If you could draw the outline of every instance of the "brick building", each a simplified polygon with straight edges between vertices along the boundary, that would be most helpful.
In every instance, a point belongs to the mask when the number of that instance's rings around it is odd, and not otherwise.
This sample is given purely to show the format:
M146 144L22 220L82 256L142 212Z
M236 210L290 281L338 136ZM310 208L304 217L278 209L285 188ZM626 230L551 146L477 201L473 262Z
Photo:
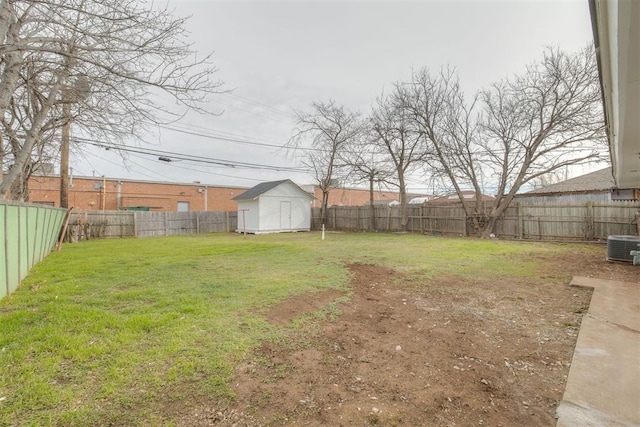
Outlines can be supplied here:
M68 198L70 207L81 210L147 209L151 211L233 211L237 209L237 203L231 199L247 190L247 187L231 187L207 185L198 182L190 183L174 183L113 178L75 176L71 178ZM32 176L28 182L29 202L55 206L59 206L60 196L60 176ZM365 189L349 188L335 188L329 192L329 206L360 206L369 204L369 191ZM390 202L399 199L398 192L374 191L374 199L376 203ZM313 186L302 186L316 198L312 201L312 207L320 207L322 196L321 190Z
M359 206L368 205L370 201L370 195L368 190L356 188L332 188L329 193L328 206ZM374 193L374 203L378 204L386 202L399 201L399 192L381 191L376 190ZM315 199L312 203L312 207L321 207L322 199L322 192L319 187L307 186L303 186L304 189L314 194ZM407 194L408 200L419 195Z
M243 187L228 187L204 185L199 183L172 183L96 177L81 177L75 176L71 179L69 193L69 206L81 210L112 210L137 208L155 211L233 211L238 206L231 199L247 189ZM60 194L60 178L55 176L32 176L29 181L29 202L59 206Z

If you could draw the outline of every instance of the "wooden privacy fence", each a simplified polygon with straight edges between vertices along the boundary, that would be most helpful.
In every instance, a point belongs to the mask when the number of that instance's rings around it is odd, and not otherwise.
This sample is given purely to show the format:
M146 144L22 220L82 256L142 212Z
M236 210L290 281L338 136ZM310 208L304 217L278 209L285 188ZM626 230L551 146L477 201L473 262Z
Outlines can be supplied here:
M496 234L504 237L534 240L606 240L609 235L637 235L638 231L635 216L640 209L640 202L587 202L575 204L516 204L508 208L496 225Z
M93 238L139 237L163 236L181 234L191 234L235 231L237 224L237 212L156 212L134 211L84 211L72 213L67 232L67 241L74 241L85 240Z
M374 206L373 210L374 214L372 219L370 206L346 207L337 206L328 208L326 228L330 229L350 231L367 231L396 232L402 231L400 206ZM409 223L406 231L415 232L466 235L466 221L464 211L461 207L451 206L443 206L409 205ZM312 229L320 231L322 223L320 208L312 208Z
M512 204L498 220L493 231L498 237L515 239L581 241L606 240L609 235L635 235L639 233L635 221L635 215L640 209L640 202L590 202L570 204L546 202L542 203ZM402 232L400 207L375 206L372 219L370 206L360 207L332 207L328 209L326 219L326 228L335 230L358 231L373 230L387 232ZM429 234L458 235L462 236L473 235L473 229L461 205L409 205L409 218L406 231ZM319 230L322 224L319 208L312 208L312 229Z
M14 291L33 266L42 260L50 253L57 243L67 210L39 205L12 202L0 201L0 249L0 299Z
M493 232L499 237L514 239L581 241L606 240L609 235L637 235L635 215L640 209L640 202L593 202L569 204L547 203L513 203L497 221ZM237 212L155 212L133 211L88 211L72 213L67 236L72 241L102 237L140 237L236 231L237 227ZM373 218L369 206L356 207L332 207L328 209L326 227L334 230L357 231L373 230L385 232L402 232L400 207L375 206ZM406 231L433 234L466 236L473 235L473 229L462 207L457 205L424 205L409 205L409 219ZM312 230L320 230L322 223L319 208L312 208Z

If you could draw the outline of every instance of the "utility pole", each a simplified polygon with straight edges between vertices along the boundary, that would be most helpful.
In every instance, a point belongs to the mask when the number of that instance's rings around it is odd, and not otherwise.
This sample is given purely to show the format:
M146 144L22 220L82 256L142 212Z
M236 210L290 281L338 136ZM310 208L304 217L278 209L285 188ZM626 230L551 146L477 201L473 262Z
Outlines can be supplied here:
M70 137L71 115L71 103L65 102L63 105L63 118L64 122L62 128L60 160L60 207L63 208L68 209L69 171L69 153Z
M69 173L70 128L73 120L71 108L74 104L84 101L90 94L90 86L86 77L82 75L78 75L68 87L63 92L63 122L61 140L60 163L60 207L68 209Z

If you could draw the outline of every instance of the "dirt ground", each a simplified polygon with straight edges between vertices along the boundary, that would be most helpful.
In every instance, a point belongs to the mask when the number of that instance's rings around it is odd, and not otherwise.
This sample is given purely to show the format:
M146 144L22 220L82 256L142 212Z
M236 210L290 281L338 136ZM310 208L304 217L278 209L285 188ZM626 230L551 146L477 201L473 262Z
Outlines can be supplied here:
M587 259L569 256L554 259L538 278L513 282L500 279L487 285L457 278L418 283L400 272L374 265L354 264L348 266L353 274L352 293L347 300L334 290L295 298L275 306L266 315L270 322L282 325L301 315L326 308L327 320L302 328L295 328L288 340L278 343L266 342L237 367L232 386L238 398L230 405L199 404L179 416L178 426L278 426L282 425L345 426L555 426L555 409L562 397L581 320L589 305L592 290L556 284L558 275L563 273L636 282L640 282L640 267L619 263L606 263L601 258Z

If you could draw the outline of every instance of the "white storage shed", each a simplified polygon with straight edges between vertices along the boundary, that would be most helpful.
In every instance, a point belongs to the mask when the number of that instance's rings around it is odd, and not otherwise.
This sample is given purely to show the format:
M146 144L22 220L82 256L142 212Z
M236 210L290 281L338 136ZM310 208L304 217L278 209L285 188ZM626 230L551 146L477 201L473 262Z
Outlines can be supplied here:
M233 198L238 204L238 221L237 232L244 232L254 234L305 231L309 231L311 227L311 201L315 198L290 180L282 180L262 183Z

